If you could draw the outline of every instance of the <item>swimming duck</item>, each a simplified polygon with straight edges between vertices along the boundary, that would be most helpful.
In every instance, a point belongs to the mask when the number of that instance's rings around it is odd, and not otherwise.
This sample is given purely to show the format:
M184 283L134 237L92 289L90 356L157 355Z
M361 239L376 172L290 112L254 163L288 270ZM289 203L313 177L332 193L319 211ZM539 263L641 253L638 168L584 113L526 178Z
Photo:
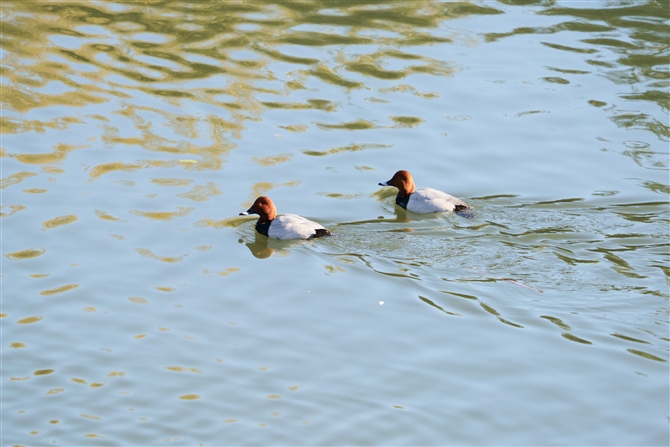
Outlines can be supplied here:
M475 216L469 210L473 209L461 200L441 191L430 188L423 188L416 191L412 175L407 170L398 170L391 179L386 182L379 183L380 186L392 186L398 188L398 193L395 200L398 205L407 210L416 213L422 214L429 213L453 211L460 215L470 218Z
M282 240L293 239L309 239L317 237L329 236L332 234L321 225L317 223L300 216L292 214L285 214L278 216L276 208L272 200L268 197L260 195L246 212L241 212L239 215L258 214L259 218L255 226L256 230L262 235Z

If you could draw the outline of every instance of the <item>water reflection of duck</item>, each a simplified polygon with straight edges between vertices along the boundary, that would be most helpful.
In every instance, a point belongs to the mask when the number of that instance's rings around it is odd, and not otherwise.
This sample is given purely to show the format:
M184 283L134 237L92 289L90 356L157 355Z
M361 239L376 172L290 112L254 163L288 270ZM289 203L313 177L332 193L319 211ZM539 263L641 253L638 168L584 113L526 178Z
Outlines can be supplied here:
M444 192L430 188L424 188L416 190L412 175L408 171L402 170L398 170L391 179L386 182L379 183L380 186L392 186L398 188L398 193L395 200L397 205L409 211L419 214L442 212L454 212L464 217L471 218L475 216L470 211L472 208L461 200Z
M271 256L274 252L274 248L268 246L268 238L263 236L258 233L255 233L255 240L252 242L246 242L242 239L239 239L239 243L244 243L250 251L254 257L261 259L265 259Z
M270 198L265 196L260 196L255 201L251 207L245 212L240 213L239 215L258 214L259 218L255 226L256 230L262 235L281 240L298 239L309 239L317 237L329 236L332 234L321 225L298 215L290 214L277 215L276 207Z
M267 237L257 232L254 232L254 240L251 241L240 238L238 242L246 245L254 257L261 259L266 259L273 255L285 256L290 254L290 249L303 242L299 239L287 240L281 240Z

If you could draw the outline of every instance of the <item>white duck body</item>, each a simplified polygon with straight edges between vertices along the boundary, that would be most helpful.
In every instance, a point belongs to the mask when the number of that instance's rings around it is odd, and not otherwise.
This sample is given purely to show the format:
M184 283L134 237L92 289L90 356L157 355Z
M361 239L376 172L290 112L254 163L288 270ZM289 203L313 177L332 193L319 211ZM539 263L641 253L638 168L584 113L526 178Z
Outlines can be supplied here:
M327 231L323 226L317 223L300 216L293 214L284 214L278 216L270 222L267 236L281 240L298 239L309 239L317 236L317 230Z
M461 200L447 193L431 188L421 188L410 194L407 202L406 209L412 212L422 214L440 212L450 212L456 210L457 206L460 207L469 208L467 204Z

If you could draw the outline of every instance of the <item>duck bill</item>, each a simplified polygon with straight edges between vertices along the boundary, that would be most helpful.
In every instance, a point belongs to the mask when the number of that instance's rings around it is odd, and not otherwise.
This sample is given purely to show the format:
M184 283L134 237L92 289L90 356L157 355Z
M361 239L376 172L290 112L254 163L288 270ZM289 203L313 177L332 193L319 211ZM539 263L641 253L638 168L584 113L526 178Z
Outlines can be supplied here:
M379 184L377 185L384 186L392 186L391 184L391 180L384 182L377 183Z
M249 209L240 213L239 214L239 215L243 215L258 214L257 210L254 209L254 205L252 205Z

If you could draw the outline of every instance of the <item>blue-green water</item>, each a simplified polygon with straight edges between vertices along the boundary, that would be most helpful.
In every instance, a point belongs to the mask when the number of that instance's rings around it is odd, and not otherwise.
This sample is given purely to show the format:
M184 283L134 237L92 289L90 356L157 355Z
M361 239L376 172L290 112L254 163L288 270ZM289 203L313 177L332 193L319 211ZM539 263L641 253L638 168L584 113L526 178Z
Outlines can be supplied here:
M670 440L668 178L668 7L662 1L505 1L491 2L276 2L126 3L2 2L2 174L1 445L668 445ZM278 242L255 234L252 218L237 216L260 194L271 196L281 213L296 213L324 224L335 236L306 242ZM413 172L417 186L443 190L476 207L474 220L450 214L419 216L395 207L392 189L376 186L401 168Z

